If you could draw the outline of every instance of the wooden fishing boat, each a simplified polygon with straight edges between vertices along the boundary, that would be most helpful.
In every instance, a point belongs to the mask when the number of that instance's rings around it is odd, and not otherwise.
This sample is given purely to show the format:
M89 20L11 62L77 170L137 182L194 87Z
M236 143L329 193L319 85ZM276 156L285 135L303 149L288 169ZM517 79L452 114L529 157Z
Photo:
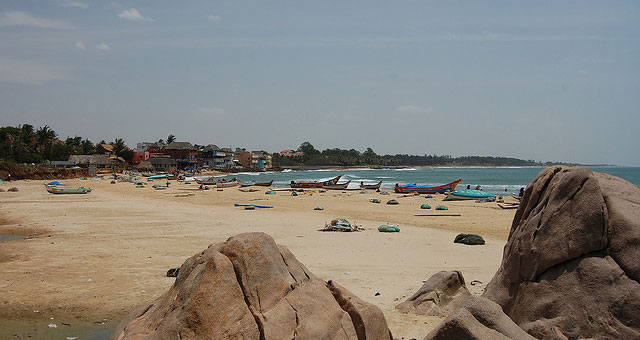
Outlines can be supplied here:
M217 188L226 188L231 187L240 186L240 182L236 181L231 181L229 182L219 182L216 184Z
M293 181L292 180L290 184L291 188L323 188L323 186L331 186L336 185L336 184L341 177L341 175L340 175L336 177L326 181L321 182L315 181L301 181L297 182Z
M396 184L394 191L397 193L403 193L407 194L410 193L429 194L442 193L455 190L455 187L461 182L461 178L457 180L443 185L437 186L425 186L412 184L408 184L404 186L400 186Z
M444 201L463 200L473 200L487 198L494 198L497 196L492 193L479 190L465 189L461 190L453 191L444 198Z
M362 182L360 182L360 188L363 189L367 189L376 190L380 188L382 183L382 181L380 181L376 184L371 185L367 185Z
M240 185L241 187L258 186L271 186L273 181L272 179L271 181L267 182L244 182L240 181Z
M272 179L271 181L267 182L255 182L254 185L257 186L263 186L267 187L272 185L273 181Z
M46 190L50 193L55 194L86 194L92 191L90 188L81 187L75 188L62 188L54 186L46 186Z
M351 181L352 180L350 180L346 182L341 184L327 185L323 185L322 187L323 189L334 190L346 190L349 185Z

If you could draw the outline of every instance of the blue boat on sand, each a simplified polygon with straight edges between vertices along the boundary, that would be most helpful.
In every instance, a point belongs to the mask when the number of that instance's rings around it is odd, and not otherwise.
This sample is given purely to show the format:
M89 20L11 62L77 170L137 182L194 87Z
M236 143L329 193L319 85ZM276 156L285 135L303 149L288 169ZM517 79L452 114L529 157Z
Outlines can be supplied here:
M479 190L466 189L462 190L458 190L451 192L443 201L464 200L473 200L487 198L495 198L496 196L495 194Z

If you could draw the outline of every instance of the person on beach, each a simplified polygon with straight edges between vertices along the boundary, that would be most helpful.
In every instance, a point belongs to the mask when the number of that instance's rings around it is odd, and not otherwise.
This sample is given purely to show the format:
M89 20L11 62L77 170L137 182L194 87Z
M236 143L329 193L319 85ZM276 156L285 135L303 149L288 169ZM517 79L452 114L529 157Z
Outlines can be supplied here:
M11 175L12 174L8 173L8 177L7 181L10 182L11 180Z

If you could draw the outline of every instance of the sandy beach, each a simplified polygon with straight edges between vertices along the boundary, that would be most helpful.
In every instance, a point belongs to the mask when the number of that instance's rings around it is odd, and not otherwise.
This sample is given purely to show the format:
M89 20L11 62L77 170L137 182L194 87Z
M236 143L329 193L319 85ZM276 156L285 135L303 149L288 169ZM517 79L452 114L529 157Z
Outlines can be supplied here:
M72 186L90 187L94 190L86 195L55 195L47 193L41 181L16 181L2 185L4 190L15 185L20 192L0 192L0 234L32 235L29 239L0 241L0 337L4 338L29 331L50 334L51 338L68 334L78 325L97 328L112 327L137 305L153 300L169 288L175 279L164 276L168 269L179 266L189 257L211 244L223 241L234 234L257 231L268 233L280 244L286 245L301 262L322 279L334 280L365 300L381 307L395 338L423 338L442 318L401 314L393 307L413 293L435 272L443 270L461 270L472 293L480 294L498 267L515 210L502 210L494 203L477 203L473 201L441 202L444 195L403 197L397 194L384 195L371 191L333 191L292 196L289 191L279 191L274 195L264 195L268 188L257 188L257 192L242 192L236 188L198 190L198 185L172 181L169 189L136 188L132 183L120 182L111 185L108 179L95 181L75 179L62 181ZM334 218L344 218L365 228L363 232L347 233L317 231ZM469 246L452 243L455 236L460 232L481 234L487 242L482 246ZM420 205L426 203L432 206L443 204L450 208L445 213L462 215L458 217L418 217L414 214L437 213L433 210L421 210ZM379 233L376 226L387 222L400 225L401 233ZM234 207L233 203L269 205L275 208L250 210ZM393 197L401 203L395 206L383 204ZM380 198L381 204L369 203L369 197ZM56 323L57 329L47 329L47 323ZM314 206L324 206L324 211L314 211ZM472 280L480 280L481 284L469 285ZM23 330L26 321L32 329Z

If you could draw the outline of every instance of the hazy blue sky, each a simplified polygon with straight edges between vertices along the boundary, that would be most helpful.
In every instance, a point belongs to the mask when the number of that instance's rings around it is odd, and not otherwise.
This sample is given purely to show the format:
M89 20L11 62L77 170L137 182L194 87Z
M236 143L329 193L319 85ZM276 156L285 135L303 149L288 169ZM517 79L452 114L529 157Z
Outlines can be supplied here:
M640 166L640 1L171 1L4 1L0 2L0 125L49 125L62 137L77 135L96 141L124 138L129 145L176 135L179 141L277 151L309 141L318 148L373 148L378 154L393 153L509 156L527 159Z

